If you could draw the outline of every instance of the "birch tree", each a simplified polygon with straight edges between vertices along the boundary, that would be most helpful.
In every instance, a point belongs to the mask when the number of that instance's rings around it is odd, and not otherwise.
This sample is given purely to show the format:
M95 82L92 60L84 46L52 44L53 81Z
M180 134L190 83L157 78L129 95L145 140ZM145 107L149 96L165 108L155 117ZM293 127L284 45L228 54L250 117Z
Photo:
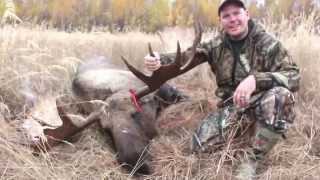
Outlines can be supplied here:
M16 14L15 6L13 2L13 0L5 0L4 3L4 8L5 6L4 10L5 8L3 15L1 19L1 24L3 24L9 22L17 23L21 23L22 21Z

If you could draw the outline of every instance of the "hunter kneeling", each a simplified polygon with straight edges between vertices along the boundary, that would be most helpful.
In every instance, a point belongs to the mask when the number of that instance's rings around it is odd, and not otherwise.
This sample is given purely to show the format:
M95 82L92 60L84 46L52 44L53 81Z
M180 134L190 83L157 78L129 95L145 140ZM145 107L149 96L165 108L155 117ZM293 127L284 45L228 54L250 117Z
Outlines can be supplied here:
M200 41L197 34L195 43L192 47L182 53L179 46L177 53L165 54L151 53L145 57L145 65L149 71L153 71L155 75L160 74L167 74L168 80L185 72L202 63L207 62L215 75L217 87L215 94L221 101L218 105L218 111L210 114L204 119L192 138L192 151L199 152L207 151L211 145L223 144L226 139L223 132L227 132L241 117L246 116L250 121L255 123L253 127L254 131L249 149L251 155L248 161L239 166L239 172L238 176L241 177L242 167L251 168L250 172L254 172L257 164L275 145L278 141L284 137L290 125L294 119L294 114L293 110L294 102L294 98L293 93L298 90L300 77L299 69L293 61L282 43L266 32L262 26L255 21L251 19L244 3L240 0L223 0L219 7L218 13L223 32L213 39L207 42L195 44ZM139 78L140 74L133 71ZM174 67L177 71L171 71ZM248 176L253 177L254 173ZM183 68L180 64L184 64Z

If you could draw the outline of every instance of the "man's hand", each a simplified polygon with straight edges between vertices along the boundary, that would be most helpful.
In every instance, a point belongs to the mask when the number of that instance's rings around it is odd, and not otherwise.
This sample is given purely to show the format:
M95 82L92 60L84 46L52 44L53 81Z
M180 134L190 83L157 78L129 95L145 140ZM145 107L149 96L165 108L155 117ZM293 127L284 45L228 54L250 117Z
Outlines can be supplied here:
M158 70L161 66L160 57L159 53L155 52L154 53L155 57L152 56L148 54L148 55L144 57L144 64L147 69L148 70L152 72Z
M247 106L248 104L249 106L250 98L252 94L256 89L256 81L254 76L252 75L250 75L242 81L241 82L236 89L233 96L233 101L236 106L242 108Z

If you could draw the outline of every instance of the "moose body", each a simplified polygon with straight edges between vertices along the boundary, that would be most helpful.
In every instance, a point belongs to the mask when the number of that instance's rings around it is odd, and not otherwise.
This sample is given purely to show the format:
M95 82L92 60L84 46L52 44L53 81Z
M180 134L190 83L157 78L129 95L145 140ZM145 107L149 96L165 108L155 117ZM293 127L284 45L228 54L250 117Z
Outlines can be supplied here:
M64 139L75 134L94 122L99 121L102 128L111 134L118 156L119 162L127 165L133 172L149 173L149 169L146 163L148 157L147 148L150 140L157 135L156 126L156 119L162 109L173 103L177 102L184 99L184 95L180 94L176 89L164 84L168 80L186 72L201 63L195 58L196 48L201 39L202 31L198 23L195 27L196 36L189 54L190 59L185 62L181 62L181 57L185 55L181 53L179 42L177 45L177 52L174 62L168 65L161 67L150 76L146 76L135 68L123 57L122 59L126 65L129 71L116 67L109 63L107 59L103 58L97 58L80 65L72 83L72 90L77 99L83 107L82 109L89 115L87 118L78 118L75 120L69 116L66 110L68 105L57 99L57 108L60 116L63 122L62 126L53 130L49 129L45 130L45 134L59 140ZM49 140L46 146L46 148L56 144L56 140ZM150 44L149 51L150 55L154 55ZM136 99L140 103L141 107L134 100Z
M74 78L72 86L73 91L76 95L82 99L89 100L105 100L112 95L120 91L123 92L129 92L130 88L134 89L141 88L145 84L140 80L136 78L130 71L124 70L120 68L109 63L107 59L102 57L101 57L90 60L83 64L78 67L77 72Z
M64 102L58 99L57 104L58 111L64 125L59 129L49 130L45 131L45 134L63 139L80 131L92 123L98 121L100 125L107 133L111 135L117 155L118 161L124 164L130 171L148 174L149 170L147 162L150 157L147 149L151 139L157 135L156 124L156 119L163 108L167 107L167 101L177 101L176 90L168 85L164 85L158 92L146 96L137 100L142 110L141 112L132 102L132 94L128 91L131 89L138 89L146 85L129 71L123 70L114 66L109 64L107 60L102 58L97 58L80 65L74 78L72 84L72 90L76 98L85 114L89 114L88 117L76 122L67 112L69 102ZM53 145L57 143L48 141Z
M80 66L73 82L73 92L83 100L101 100L108 103L107 111L100 119L100 123L103 128L110 132L113 138L116 149L118 152L118 160L128 164L131 168L136 165L139 160L144 161L144 153L149 142L156 134L155 121L161 109L169 105L162 102L177 102L181 97L177 96L176 90L163 84L168 80L186 72L201 63L195 57L197 44L201 41L202 30L198 23L195 28L196 35L190 53L191 58L184 62L180 61L182 56L179 43L177 45L177 54L174 62L157 70L149 77L145 75L132 66L123 56L122 59L130 71L126 71L119 69L110 68L110 64L103 60L99 59ZM137 112L131 101L131 94L128 92L132 89L137 90L136 98L141 102L143 111ZM142 163L136 167L144 173L148 173L148 166ZM159 89L156 93L161 98L153 98L149 94ZM149 50L150 55L154 56L150 43ZM97 108L91 108L92 111Z

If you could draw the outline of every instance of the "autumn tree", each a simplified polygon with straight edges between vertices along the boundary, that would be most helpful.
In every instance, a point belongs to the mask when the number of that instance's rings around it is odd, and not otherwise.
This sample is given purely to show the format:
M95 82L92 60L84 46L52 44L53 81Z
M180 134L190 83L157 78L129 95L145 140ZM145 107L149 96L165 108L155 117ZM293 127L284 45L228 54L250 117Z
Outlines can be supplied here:
M219 24L218 10L219 0L199 0L198 3L200 12L200 16L202 21L204 25L209 27L216 26Z
M157 30L161 29L165 26L168 25L170 15L169 4L168 0L155 0L147 6L146 22L146 30L149 31L153 32Z
M251 17L256 18L260 17L261 15L261 13L260 13L262 9L259 7L258 6L257 1L255 0L253 1L249 4L248 9L249 12Z
M14 3L13 0L3 0L0 5L0 12L4 13L0 15L2 15L1 22L1 24L8 22L15 23L19 23L23 21L16 15L16 8Z
M49 0L48 5L48 10L51 15L51 20L60 26L67 26L71 24L73 20L75 20L76 13L75 8L77 6L78 2L77 0L67 0L69 1L61 0Z
M184 25L182 26L191 25L192 23L192 6L193 0L177 0L173 3L172 8L172 10L171 15L172 13L172 17L171 19L173 20L172 24L175 25Z

